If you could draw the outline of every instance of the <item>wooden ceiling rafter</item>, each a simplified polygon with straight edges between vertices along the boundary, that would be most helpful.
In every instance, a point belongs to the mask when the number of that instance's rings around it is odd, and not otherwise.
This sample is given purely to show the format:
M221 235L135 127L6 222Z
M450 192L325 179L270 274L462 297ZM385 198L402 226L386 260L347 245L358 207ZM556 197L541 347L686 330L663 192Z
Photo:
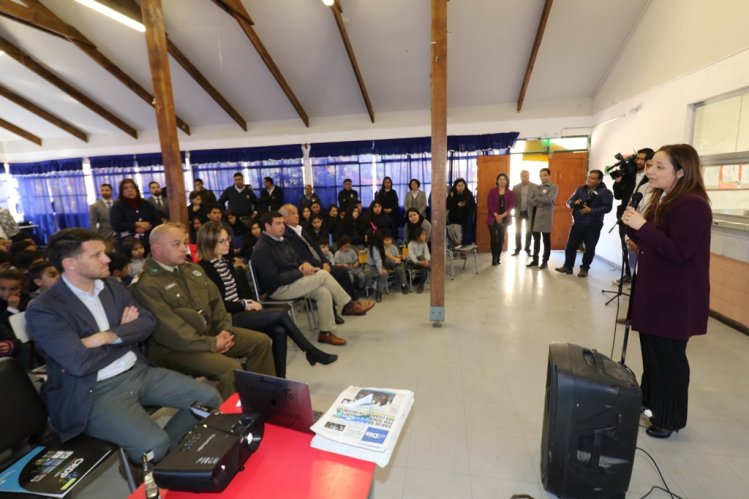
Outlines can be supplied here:
M522 85L519 94L517 104L517 112L521 111L534 66L537 55L540 48L543 37L550 12L552 6L553 0L545 0L545 2L537 30L534 42L526 69Z
M23 0L27 6L21 18L15 16L17 9L4 9L6 2L15 3L10 0L0 0L0 14L38 29L64 38L76 46L150 106L154 107L154 96L132 78L129 74L100 52L94 43L88 39L74 27L66 23L38 0ZM190 136L190 126L177 116L178 127Z
M223 10L233 17L238 23L275 79L305 125L309 128L309 118L276 64L253 28L253 23L247 11L240 0L211 0Z
M366 107L372 123L375 122L374 112L355 54L346 29L342 15L342 9L340 5L339 0L335 0L333 5L329 7L334 18L348 56L364 101Z
M247 122L239 113L228 101L210 82L179 48L176 45L167 34L167 48L169 53L182 67L188 74L244 131L247 131ZM116 2L109 1L101 2L135 20L142 23L142 17L139 6L135 3L135 0L120 0Z
M0 128L3 128L29 141L34 143L39 146L42 146L42 139L39 137L14 124L0 118Z
M31 57L22 50L4 38L0 37L0 49L21 64L48 82L78 101L78 102L91 110L132 137L137 139L137 131L123 120L93 100Z
M86 133L68 122L44 109L8 88L0 83L0 96L4 97L12 102L43 119L62 129L86 143L88 142L88 137Z

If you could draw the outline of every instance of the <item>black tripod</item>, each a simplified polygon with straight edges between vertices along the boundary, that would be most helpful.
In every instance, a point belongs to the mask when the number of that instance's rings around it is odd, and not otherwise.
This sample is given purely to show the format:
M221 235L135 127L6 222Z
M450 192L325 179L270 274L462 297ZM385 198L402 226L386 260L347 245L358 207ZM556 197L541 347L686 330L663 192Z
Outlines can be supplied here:
M617 291L605 289L601 290L602 294L607 295L612 294L611 298L605 303L606 306L610 304L613 300L618 299L621 295L630 296L629 294L623 291L624 278L626 274L624 269L628 268L628 252L626 249L626 245L622 245L622 263L621 267L620 278L618 281ZM607 232L610 232L622 223L618 219L614 226ZM617 303L617 313L619 309L618 302Z

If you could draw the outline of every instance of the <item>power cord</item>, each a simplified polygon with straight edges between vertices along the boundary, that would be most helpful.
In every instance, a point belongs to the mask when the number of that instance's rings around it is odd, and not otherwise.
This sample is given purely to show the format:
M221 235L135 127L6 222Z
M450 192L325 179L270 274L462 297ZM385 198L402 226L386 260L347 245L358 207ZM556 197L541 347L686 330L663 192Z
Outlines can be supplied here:
M678 495L673 493L669 488L664 478L660 469L652 455L642 448L636 446L636 449L642 452L651 460L655 467L665 488L655 485L643 496L639 499L644 499L648 497L653 491L657 489L666 492L673 499L684 499Z

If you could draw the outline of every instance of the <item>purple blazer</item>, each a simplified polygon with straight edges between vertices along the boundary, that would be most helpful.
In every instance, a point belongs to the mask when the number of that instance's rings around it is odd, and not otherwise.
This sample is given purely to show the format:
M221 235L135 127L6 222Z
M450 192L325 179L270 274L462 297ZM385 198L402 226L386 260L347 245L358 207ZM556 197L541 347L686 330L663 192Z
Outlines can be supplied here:
M658 227L650 220L638 230L628 229L628 235L638 244L637 276L633 292L631 322L633 328L641 333L684 341L695 335L705 334L707 330L710 288L709 273L712 214L711 208L702 198L690 195L677 200L669 207L662 224Z
M495 187L489 191L487 198L487 216L486 221L487 225L493 225L495 222L494 214L500 212L499 192L499 188ZM510 213L515 205L515 195L510 188L506 188L504 196L504 211ZM504 220L507 225L511 224L512 216L508 215Z

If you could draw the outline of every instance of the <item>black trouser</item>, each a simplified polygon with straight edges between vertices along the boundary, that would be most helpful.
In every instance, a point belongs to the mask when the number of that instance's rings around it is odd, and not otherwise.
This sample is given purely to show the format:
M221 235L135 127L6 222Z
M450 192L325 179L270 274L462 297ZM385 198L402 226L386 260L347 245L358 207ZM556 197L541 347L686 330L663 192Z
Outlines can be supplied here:
M493 262L499 262L504 243L507 226L503 223L496 222L491 225L489 225L490 239Z
M564 267L571 269L574 267L576 257L577 249L581 243L584 243L585 249L582 260L581 269L588 270L595 255L595 247L599 238L602 225L598 224L590 226L583 226L576 223L571 226L565 251L565 258Z
M642 399L642 405L652 410L654 425L667 430L678 430L686 426L688 402L688 389L690 377L690 370L686 352L687 340L675 340L647 334L640 332L640 338L643 366L643 371L641 379Z
M540 248L540 244L541 236L543 236L544 248L543 258L542 262L547 263L550 256L551 247L550 238L550 232L532 232L534 244L533 245L533 255L532 257L533 261L538 262Z
M359 296L346 269L339 267L331 267L330 275L331 275L351 298L353 301L358 300Z
M236 326L261 332L269 336L272 341L272 352L278 377L285 378L286 370L287 336L305 352L315 348L299 329L285 310L277 308L266 308L260 311L246 311L233 314L231 322Z
M525 231L525 244L523 249L527 252L530 252L532 235L530 227L529 211L519 211L515 218L516 227L515 236L515 252L518 253L521 251L522 228L524 227Z

